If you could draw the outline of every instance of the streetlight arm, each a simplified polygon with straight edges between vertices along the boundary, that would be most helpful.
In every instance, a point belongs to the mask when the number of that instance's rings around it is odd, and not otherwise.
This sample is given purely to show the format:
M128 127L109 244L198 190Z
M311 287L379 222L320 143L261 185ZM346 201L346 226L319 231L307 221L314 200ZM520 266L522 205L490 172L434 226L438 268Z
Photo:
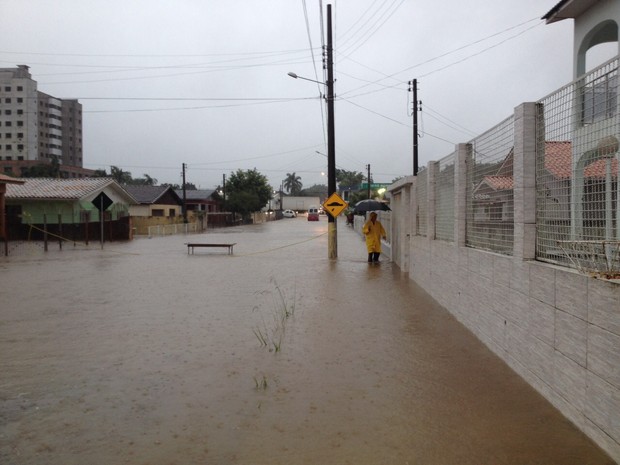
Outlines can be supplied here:
M312 82L318 83L319 84L326 85L326 83L318 81L300 76L293 72L288 72L287 75L295 79L299 79L306 80Z

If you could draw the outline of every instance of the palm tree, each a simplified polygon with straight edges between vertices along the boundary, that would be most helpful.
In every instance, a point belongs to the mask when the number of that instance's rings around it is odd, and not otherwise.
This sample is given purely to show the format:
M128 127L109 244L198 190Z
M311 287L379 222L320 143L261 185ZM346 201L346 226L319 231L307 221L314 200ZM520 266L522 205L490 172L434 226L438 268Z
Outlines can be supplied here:
M302 189L303 185L301 181L301 176L296 176L295 172L291 173L287 173L286 179L284 181L284 187L291 195L295 196L299 194Z
M124 171L120 168L116 166L111 166L111 174L110 176L120 184L130 184L132 180L131 172Z

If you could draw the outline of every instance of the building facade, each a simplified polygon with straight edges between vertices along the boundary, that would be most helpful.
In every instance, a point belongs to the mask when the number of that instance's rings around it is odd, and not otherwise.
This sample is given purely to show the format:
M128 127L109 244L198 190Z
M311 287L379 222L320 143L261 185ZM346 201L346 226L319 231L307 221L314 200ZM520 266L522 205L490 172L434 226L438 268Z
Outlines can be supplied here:
M0 170L3 174L20 176L23 169L36 165L50 165L56 161L60 166L60 175L64 177L80 177L88 174L83 168L82 111L81 104L75 99L64 100L38 91L37 82L32 78L27 65L19 65L14 68L0 68Z

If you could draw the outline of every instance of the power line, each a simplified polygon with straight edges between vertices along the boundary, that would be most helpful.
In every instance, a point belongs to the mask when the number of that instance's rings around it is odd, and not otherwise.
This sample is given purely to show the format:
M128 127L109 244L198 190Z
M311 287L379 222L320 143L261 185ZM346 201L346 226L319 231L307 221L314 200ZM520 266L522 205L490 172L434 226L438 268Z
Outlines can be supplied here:
M371 28L365 37L359 39L357 43L351 46L347 49L343 50L343 53L346 54L351 55L367 42L372 36L378 32L381 28L393 15L400 7L404 2L404 0L400 0L400 3L383 19L381 23L377 26L377 24L399 0L393 0L393 3L388 7L371 27Z
M532 29L540 26L544 23L538 23L516 34L505 39L480 51L467 56L460 60L454 62L442 67L421 75L420 77L425 77L448 68L461 63L488 51L501 45L508 41L520 36Z
M214 72L229 71L240 69L256 68L274 65L304 64L308 62L304 61L297 61L295 62L281 62L265 64L247 65L236 67L228 67L191 72L166 74L153 76L140 76L120 78L98 79L78 81L69 81L53 82L49 81L40 82L40 84L48 85L85 84L107 82L114 82L138 80L159 79L164 78L195 75L200 74L205 74Z
M409 127L409 125L397 120L370 109L356 103L355 103L348 99L338 99L350 104L381 117L388 120L403 126Z
M207 105L190 107L158 108L144 109L146 108L138 109L93 110L83 110L83 113L93 114L98 113L121 113L144 112L184 111L217 108L227 108L247 106L266 105L277 103L285 103L304 100L317 100L319 97L308 97L306 98L293 98L250 102L246 103L227 104L215 105Z
M405 127L410 128L408 124L402 122L394 119L387 116L365 107L355 103L347 99L340 99L350 104L358 107L376 115L388 120ZM439 140L455 145L455 143L446 139L440 137L424 131L424 134Z
M316 81L319 81L318 72L317 72L315 55L314 54L314 48L313 48L308 15L306 3L306 0L302 0L306 28L310 49L314 71ZM324 113L323 105L320 105L322 126L323 128L323 136L326 143L326 125ZM322 95L322 89L320 88L320 84L317 83L318 90L320 95Z
M224 161L220 162L210 162L206 163L192 164L192 166L197 166L210 165L220 163L225 163L243 161L247 161L261 159L269 158L303 151L314 150L321 145L314 145L296 149L264 155L260 156L238 159L228 159Z
M375 81L366 84L355 89L344 92L341 96L355 92L371 85L377 84L387 79L393 78L397 75L407 72L413 69L438 60L447 56L483 42L525 25L533 21L539 21L539 17L536 17L480 39L416 64L408 67L400 71L393 73ZM497 44L493 45L451 64L430 72L424 75L425 76L447 68L455 64L460 63L471 57L479 55L486 51L491 49L521 35L543 23L537 23L536 25L525 30L502 41ZM378 92L390 88L398 88L401 84L392 86L389 86L382 89L377 89L352 96L353 98Z
M468 129L436 111L429 107L428 105L424 104L424 111L425 109L424 115L425 114L450 128L469 135L477 135L475 132ZM452 124L448 124L444 121L447 121ZM437 116L433 115L434 112Z
M100 58L104 57L109 58L190 58L202 57L223 56L237 56L260 55L299 53L306 52L306 49L292 49L290 50L268 51L246 52L219 53L201 54L184 54L180 53L170 54L88 54L36 52L20 51L10 51L0 50L0 53L22 55L49 56L85 57L93 57Z

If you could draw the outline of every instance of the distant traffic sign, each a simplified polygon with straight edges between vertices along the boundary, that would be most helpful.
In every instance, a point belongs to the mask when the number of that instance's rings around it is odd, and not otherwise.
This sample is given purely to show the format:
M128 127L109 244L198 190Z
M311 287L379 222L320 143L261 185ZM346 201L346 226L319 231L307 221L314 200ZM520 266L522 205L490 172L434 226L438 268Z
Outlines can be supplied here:
M101 192L98 196L93 199L92 202L97 209L101 212L105 211L109 206L113 204L113 201L103 192Z
M341 198L335 191L323 204L324 210L331 214L335 218L345 209L348 207L348 203Z
M371 183L370 185L371 189L375 189L386 188L392 184L390 183ZM368 183L363 183L360 185L360 189L363 190L368 188Z

